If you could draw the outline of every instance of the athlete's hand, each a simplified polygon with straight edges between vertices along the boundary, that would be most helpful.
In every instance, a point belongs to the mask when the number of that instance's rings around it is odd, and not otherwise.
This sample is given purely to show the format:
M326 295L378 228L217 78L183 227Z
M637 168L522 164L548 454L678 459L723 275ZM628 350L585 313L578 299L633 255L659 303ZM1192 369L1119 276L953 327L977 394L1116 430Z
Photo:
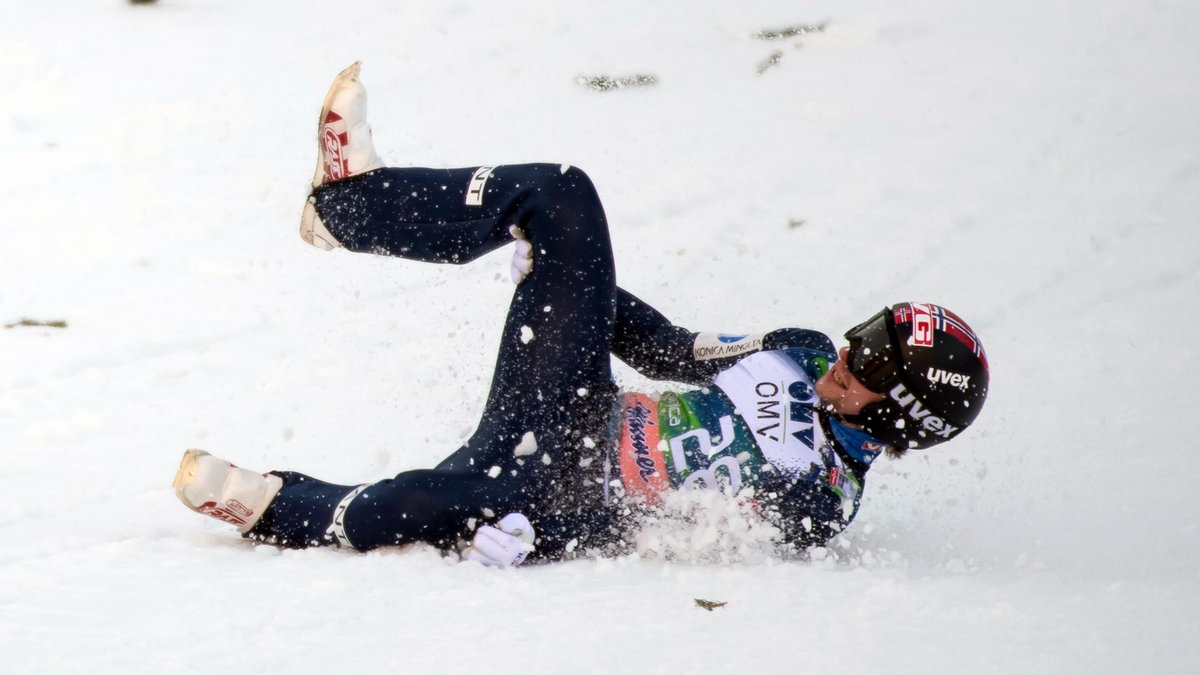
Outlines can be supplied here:
M515 225L509 227L509 231L516 241L516 245L512 261L511 270L512 281L516 284L520 284L532 270L533 262L533 251L532 246L521 229Z
M520 565L534 548L535 531L526 517L518 513L511 513L499 520L495 526L484 525L477 529L471 544L462 554L463 560L479 562L487 566L508 567Z

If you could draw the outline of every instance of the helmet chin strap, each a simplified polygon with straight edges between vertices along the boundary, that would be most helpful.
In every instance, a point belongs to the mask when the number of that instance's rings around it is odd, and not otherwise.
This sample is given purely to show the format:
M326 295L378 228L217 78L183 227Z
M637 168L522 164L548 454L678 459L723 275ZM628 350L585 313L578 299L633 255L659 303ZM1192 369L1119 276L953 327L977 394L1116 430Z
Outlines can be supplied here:
M826 408L827 412L841 423L856 429L863 429L866 423L866 418L862 412L854 414L848 414L836 413Z
M861 412L856 414L836 414L832 415L844 423L862 429L866 421L865 417Z
M840 415L840 419L849 424L855 425L860 429L871 433L868 429L869 424L874 421L886 418L886 411L889 402L888 398L880 401L863 406L861 410L855 414L846 414Z
M861 413L855 414L844 414L835 411L833 403L822 401L820 407L821 411L845 424L861 429L866 421L865 417Z
M846 425L861 431L867 431L868 424L872 419L872 413L875 413L877 417L883 410L887 403L887 398L885 400L863 406L858 413L851 414L847 413L838 413L833 410L833 405L829 403L822 404L822 409L831 416L837 419Z

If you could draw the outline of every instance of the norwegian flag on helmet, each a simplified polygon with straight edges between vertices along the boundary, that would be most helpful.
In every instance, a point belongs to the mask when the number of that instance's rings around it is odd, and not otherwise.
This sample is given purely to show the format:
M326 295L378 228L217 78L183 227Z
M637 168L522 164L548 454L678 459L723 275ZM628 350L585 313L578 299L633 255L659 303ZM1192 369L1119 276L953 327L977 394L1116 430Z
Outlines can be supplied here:
M910 303L893 309L893 319L896 324L913 323L913 335L911 344L915 346L933 346L933 330L950 335L972 350L973 354L979 359L986 371L988 367L987 358L980 341L969 325L954 313L938 305L921 303Z

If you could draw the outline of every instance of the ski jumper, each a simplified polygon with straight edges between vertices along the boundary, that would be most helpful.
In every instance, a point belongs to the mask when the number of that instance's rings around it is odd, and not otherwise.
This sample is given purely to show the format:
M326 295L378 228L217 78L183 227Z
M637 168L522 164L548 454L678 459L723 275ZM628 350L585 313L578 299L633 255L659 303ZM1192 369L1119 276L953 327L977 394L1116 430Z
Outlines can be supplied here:
M830 338L813 330L785 329L758 336L713 336L675 326L652 307L617 287L605 212L590 180L580 169L551 163L457 169L387 168L319 186L311 197L324 225L346 249L437 263L465 264L514 240L508 228L518 226L534 248L534 267L514 293L503 329L491 387L478 427L465 444L432 469L405 471L390 479L359 486L333 485L296 472L276 472L285 484L248 537L288 547L339 545L362 550L421 541L448 549L468 533L468 522L491 521L513 511L527 515L539 533L537 557L555 559L568 549L618 546L628 526L625 504L653 504L661 489L703 487L736 490L749 487L762 514L782 529L786 541L799 547L822 544L848 523L857 507L863 477L880 444L820 412L810 385L836 357ZM611 373L610 353L649 376L706 388L658 398L618 394Z

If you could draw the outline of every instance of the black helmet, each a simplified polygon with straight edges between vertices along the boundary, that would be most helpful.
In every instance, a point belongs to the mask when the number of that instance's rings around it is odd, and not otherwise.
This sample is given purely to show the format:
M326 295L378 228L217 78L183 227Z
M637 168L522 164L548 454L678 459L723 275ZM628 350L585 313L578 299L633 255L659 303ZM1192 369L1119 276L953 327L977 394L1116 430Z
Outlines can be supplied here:
M902 451L912 448L925 448L953 438L974 421L980 412L988 392L989 376L987 360L981 343L969 325L947 309L934 304L900 303L883 310L844 334L849 341L847 366L857 379L869 389L887 396L883 401L865 406L859 414L846 417L848 421L862 425L866 433Z

